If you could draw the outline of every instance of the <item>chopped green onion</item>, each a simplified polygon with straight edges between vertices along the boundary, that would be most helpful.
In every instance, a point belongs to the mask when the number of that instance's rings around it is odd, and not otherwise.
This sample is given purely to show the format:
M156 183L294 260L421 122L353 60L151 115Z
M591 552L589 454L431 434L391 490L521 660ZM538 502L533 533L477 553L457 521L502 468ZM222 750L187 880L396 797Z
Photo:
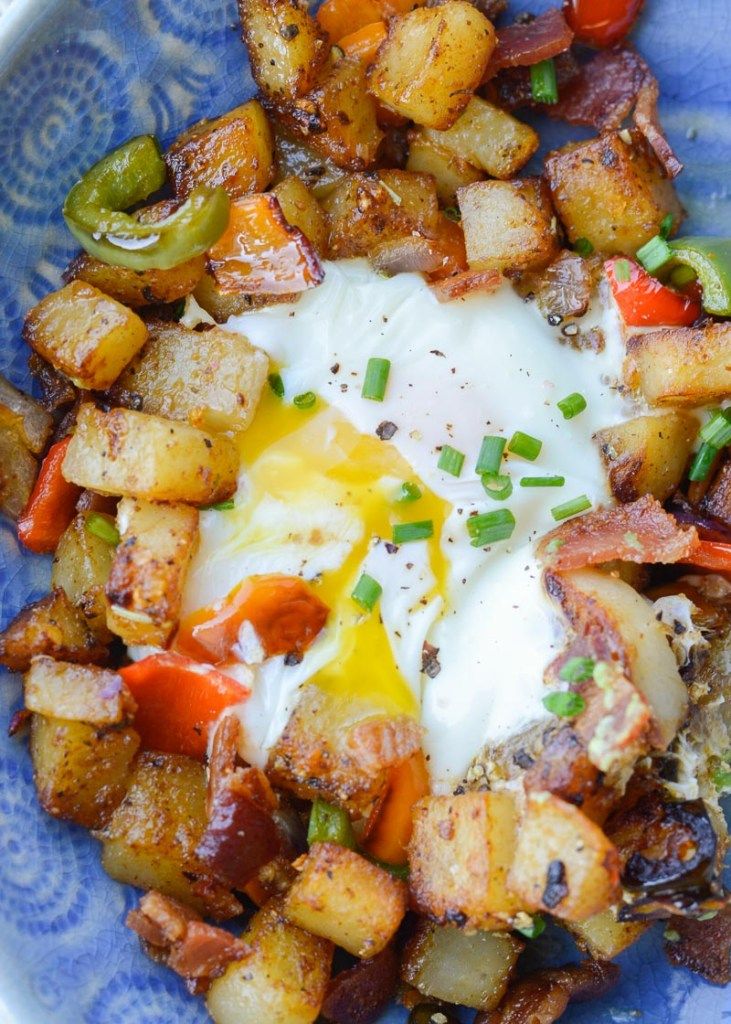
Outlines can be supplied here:
M393 543L398 545L420 540L427 539L433 536L433 524L432 520L421 521L401 524L394 524L392 532L392 537Z
M728 789L731 789L731 771L727 770L717 770L713 776L713 782L716 789L720 791Z
M284 384L281 375L275 372L268 375L268 382L272 391L277 397L281 398L284 396L285 392Z
M364 609L371 612L383 592L380 583L366 573L363 573L351 594L352 599Z
M614 273L616 281L625 283L631 281L631 263L626 259L620 259L615 262L614 267Z
M407 481L402 484L396 497L395 502L404 504L414 502L422 498L422 493L418 485L412 482Z
M465 458L464 454L456 449L449 445L443 445L438 462L438 468L451 475L457 477L461 474Z
M562 476L557 476L531 477L522 477L520 481L520 486L528 488L541 487L563 487L565 484L565 478Z
M586 705L584 698L579 694L569 691L556 691L544 697L542 702L545 708L551 713L562 718L573 718L580 714L584 709Z
M536 102L550 104L558 103L558 87L555 63L552 57L532 65L530 69L531 89L532 97Z
M383 401L385 395L391 364L389 360L383 358L373 357L368 360L365 377L362 389L362 397L374 401Z
M707 477L715 460L719 450L713 445L704 442L696 453L689 471L689 479L692 481L704 481Z
M297 409L306 410L313 408L316 402L316 396L314 392L309 391L293 397L293 404Z
M504 451L506 444L506 439L500 436L494 435L484 436L476 465L476 471L478 475L489 473L497 474L500 468Z
M87 531L101 539L110 545L115 546L119 544L120 540L120 535L116 526L103 514L92 512L87 516L85 524Z
M450 220L457 222L461 222L461 215L460 211L457 207L451 206L445 208L443 212L446 217Z
M656 235L645 244L638 249L636 255L638 260L649 274L654 274L666 264L671 258L673 254L671 249L664 237Z
M227 511L232 510L235 506L234 498L202 507L203 511L215 510L216 511Z
M308 845L327 842L334 843L352 850L356 848L356 841L350 820L345 811L320 799L316 799L312 805L309 822L307 837Z
M697 921L705 921L710 920L714 918L718 915L718 911L708 911L697 916Z
M546 925L545 920L539 913L532 917L530 926L526 927L515 927L515 930L528 939L536 939L545 931Z
M723 411L717 411L705 425L701 429L699 435L702 441L707 443L718 449L724 448L731 443L731 410L725 410Z
M674 221L674 215L671 213L667 213L660 223L659 232L660 237L667 240L672 230Z
M587 408L587 402L584 396L579 393L573 393L558 401L557 404L563 415L564 419L569 420L577 416Z
M555 521L560 521L585 511L591 508L592 502L586 495L582 495L552 508L551 513Z
M594 251L594 247L588 238L580 237L574 244L574 250L580 255L584 257L590 256Z
M381 860L373 856L367 855L367 859L376 866L387 872L396 878L404 881L408 881L410 873L410 869L408 864L400 865L392 864Z
M559 673L559 678L570 683L574 683L587 681L593 677L596 663L591 657L578 657L570 658L562 667Z
M499 541L509 539L514 531L516 523L513 513L507 509L502 509L472 516L467 521L467 530L471 540L471 545L475 547L483 547Z
M497 501L507 500L512 495L513 489L512 481L508 475L493 473L483 473L481 476L482 485L487 495Z
M669 928L666 928L664 931L663 936L666 941L674 943L680 941L681 937L677 930Z
M508 445L508 451L529 461L535 461L540 453L542 446L542 441L521 431L516 431L513 435Z
M670 276L670 284L674 287L680 289L688 285L697 280L697 276L696 272L692 267L685 265L681 265L672 269Z

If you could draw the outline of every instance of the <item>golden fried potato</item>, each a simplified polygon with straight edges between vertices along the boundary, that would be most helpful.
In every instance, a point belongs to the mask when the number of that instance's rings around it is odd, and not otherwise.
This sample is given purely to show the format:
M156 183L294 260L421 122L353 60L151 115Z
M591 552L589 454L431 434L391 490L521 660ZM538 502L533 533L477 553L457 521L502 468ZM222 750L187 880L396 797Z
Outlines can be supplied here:
M630 386L639 390L651 406L699 406L725 398L731 393L731 361L728 356L731 339L731 326L727 323L709 323L700 328L676 327L634 336L627 341L627 357L624 370L625 379Z
M328 232L324 213L316 197L298 177L290 176L281 180L272 190L278 199L283 213L288 223L300 229L309 239L319 254L324 254L327 246Z
M137 307L175 302L191 293L205 272L206 261L203 254L167 270L154 269L143 271L136 271L126 268L107 264L85 253L80 253L64 272L64 280L68 282L79 280L93 286L126 306Z
M325 36L305 5L293 0L237 0L243 31L243 38L248 50L251 69L254 80L265 95L277 101L292 100L307 93L313 86L319 69L326 61L329 51Z
M612 492L619 502L631 502L649 493L663 503L675 490L682 480L698 431L698 421L691 415L679 412L670 412L657 416L641 416L599 431L594 435L607 471Z
M650 924L636 921L625 922L617 920L616 908L609 908L581 922L566 922L566 926L581 949L597 960L612 960L636 941L647 931Z
M18 390L4 377L0 374L0 427L14 430L27 449L37 455L43 451L51 433L53 422L51 415L34 399Z
M440 202L449 207L456 205L456 193L459 188L483 179L485 174L462 157L456 155L450 150L437 144L432 137L441 134L425 129L413 129L408 133L409 151L406 163L406 171L433 175L436 182L437 194Z
M44 598L25 606L0 635L0 663L13 671L27 671L33 658L38 655L46 655L63 660L84 664L102 660L106 655L107 651L90 630L82 614L69 599L60 587Z
M47 656L35 656L24 679L24 693L25 707L34 713L63 720L82 721L95 726L118 725L129 720L136 709L136 705L120 675L110 670L92 666L85 666L55 660Z
M70 600L82 613L91 631L101 643L106 643L112 638L106 623L107 603L104 590L114 555L114 546L88 528L89 516L103 515L109 526L114 527L114 518L101 513L85 510L79 512L61 537L53 558L51 578L54 588L62 588Z
M15 520L19 518L29 499L37 476L38 464L13 426L5 426L0 422L0 512Z

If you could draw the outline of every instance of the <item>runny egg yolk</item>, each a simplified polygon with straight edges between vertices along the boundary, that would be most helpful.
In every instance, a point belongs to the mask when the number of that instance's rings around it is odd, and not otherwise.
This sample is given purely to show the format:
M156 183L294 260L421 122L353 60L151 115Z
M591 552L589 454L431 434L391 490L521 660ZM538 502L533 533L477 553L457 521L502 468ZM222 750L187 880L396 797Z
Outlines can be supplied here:
M431 519L434 533L428 541L429 564L435 581L432 593L421 601L444 594L448 567L440 546L440 536L450 506L414 477L414 473L393 446L375 436L361 435L346 419L319 399L311 410L302 410L279 398L267 389L251 428L241 438L240 447L245 486L229 516L236 517L230 555L241 545L267 545L266 523L252 526L252 517L264 501L277 502L291 510L286 540L316 546L332 539L306 524L307 536L301 536L301 512L313 502L344 512L355 525L344 558L334 570L318 573L312 580L314 591L330 610L325 630L337 635L337 654L309 680L332 694L366 700L381 712L419 715L419 698L399 670L376 603L372 612L366 612L351 598L368 552L378 539L390 543L394 524ZM403 481L417 483L422 497L404 504L397 501ZM392 578L378 580L384 590L404 584L395 570ZM302 575L310 579L306 565Z

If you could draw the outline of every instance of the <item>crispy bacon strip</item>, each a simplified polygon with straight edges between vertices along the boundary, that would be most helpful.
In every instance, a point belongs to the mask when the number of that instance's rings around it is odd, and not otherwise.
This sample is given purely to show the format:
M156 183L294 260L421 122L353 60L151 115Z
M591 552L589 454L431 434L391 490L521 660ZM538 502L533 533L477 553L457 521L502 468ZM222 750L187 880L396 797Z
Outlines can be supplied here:
M539 971L513 985L497 1009L477 1016L473 1024L552 1024L561 1017L570 1002L581 1002L602 996L616 984L621 971L617 965L607 961L588 960L581 963L558 968Z
M655 78L651 76L643 82L638 94L634 114L634 120L637 127L642 133L654 151L669 178L676 178L683 169L683 165L676 156L663 132L659 119L657 107L659 96L659 86Z
M609 508L602 508L566 522L545 536L538 545L538 557L551 568L562 571L576 569L617 559L643 564L656 563L675 563L688 557L699 541L695 527L682 526L666 512L655 498L648 495L632 503Z
M334 1024L368 1024L377 1020L387 1008L395 993L399 978L399 958L394 946L389 945L374 958L359 961L353 966L342 971L330 980L321 1015Z
M526 67L503 68L487 85L485 95L499 106L511 111L524 107L539 108L548 110L550 106L537 102L533 97L530 73L530 69ZM560 98L580 74L580 68L571 50L567 50L555 57L555 66L559 94Z
M731 985L731 907L721 911L714 917L704 920L695 920L690 918L676 917L671 918L665 933L671 936L671 941L666 938L665 947L666 954L672 965L685 967L699 974L716 985Z
M443 303L467 297L472 294L479 293L490 293L497 290L504 280L500 272L496 270L489 270L485 271L465 271L431 284L431 290L438 300Z
M483 81L487 81L503 68L532 65L568 50L573 41L574 33L567 23L561 10L554 7L531 21L513 24L497 31L498 41L485 73Z

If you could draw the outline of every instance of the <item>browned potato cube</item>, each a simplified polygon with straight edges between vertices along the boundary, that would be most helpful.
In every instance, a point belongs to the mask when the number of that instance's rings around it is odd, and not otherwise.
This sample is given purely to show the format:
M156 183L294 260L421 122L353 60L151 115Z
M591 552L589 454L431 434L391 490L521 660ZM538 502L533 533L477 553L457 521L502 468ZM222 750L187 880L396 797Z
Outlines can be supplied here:
M290 224L299 228L309 239L320 254L326 251L328 232L324 213L317 199L300 178L292 175L281 180L272 190L276 196L286 219Z
M496 43L496 35L492 25L473 5L461 0L448 0L436 7L423 7L391 20L388 36L380 48L368 75L370 92L389 109L424 126L439 129L450 128L465 107L481 80Z
M73 281L60 290L49 294L27 314L23 333L26 343L81 388L103 390L110 386L143 345L147 336L145 324L135 313L84 281Z
M647 931L649 924L641 921L617 921L616 908L610 908L581 922L567 922L566 926L573 936L580 948L596 960L612 960L636 941Z
M473 270L520 270L535 269L546 266L559 252L556 221L544 183L535 177L516 181L483 181L458 189L458 197L469 267Z
M114 553L114 546L88 528L89 510L78 513L62 536L54 555L51 578L53 587L63 589L71 601L82 613L92 633L104 644L112 638L106 624L107 604L104 589L110 570ZM103 516L111 527L115 524L111 516ZM92 513L97 516L103 513Z
M278 118L287 131L304 136L310 147L340 167L356 171L364 170L375 162L383 134L377 122L375 102L366 90L365 72L360 62L343 59L328 63L321 71L315 86L304 99L281 106L278 110Z
M149 339L139 356L120 377L117 387L140 395L144 412L169 419L185 421L196 427L214 432L246 430L254 417L268 373L269 361L267 354L252 345L243 336L217 328L199 332L174 323L157 321L149 323Z
M574 806L548 793L532 792L527 797L525 814L520 826L513 864L508 880L509 886L530 909L546 911L565 920L582 921L606 909L615 901L619 893L619 857L616 849L599 827Z
M426 997L485 1011L495 1008L504 996L524 943L511 933L477 931L469 934L458 928L438 926L421 920L405 950L402 971L402 979Z
M328 939L349 952L362 958L369 958L378 954L393 938L407 910L407 892L405 884L386 871L349 849L333 843L315 843L298 865L299 873L283 902L283 912L289 920L313 934Z
M459 188L483 179L484 175L480 170L447 149L438 145L429 137L427 129L415 129L409 132L409 151L405 167L408 171L433 175L436 182L437 194L441 203L448 207L456 205L456 193Z
M610 485L615 498L621 502L632 502L646 494L651 494L663 503L680 484L698 432L698 423L694 416L678 412L669 412L663 415L638 417L599 431L594 436L600 447L600 451L609 476Z
M237 913L241 907L225 887L214 881L195 852L206 826L206 780L203 765L179 754L143 753L136 760L126 795L98 836L103 845L102 865L116 881L146 889L155 889L192 907L200 913L224 919Z
M238 0L239 12L253 76L256 83L265 95L275 100L297 99L313 87L318 70L326 61L329 51L325 37L314 18L308 13L307 6L294 0Z
M0 512L15 520L19 518L29 499L34 485L38 470L36 461L14 428L0 423Z
M251 947L251 955L244 960L230 965L223 976L212 983L207 998L207 1008L215 1024L312 1024L318 1018L329 980L333 951L332 943L300 929L284 918L280 901L272 900L254 915L242 937Z
M73 821L88 828L102 827L123 798L128 784L132 762L140 743L139 736L132 727L99 728L84 722L66 720L34 714L31 723L30 749L38 798L43 809L52 816Z
M165 647L178 623L186 572L197 542L199 511L186 505L153 503L139 499L123 498L118 505L117 521L121 539L116 551L106 586L106 595L109 603L107 622L109 629L121 638L126 645L151 645Z
M670 179L666 178L656 157L639 132L610 132L584 142L570 144L548 155L545 167L554 205L572 243L581 238L587 238L596 251L603 254L625 253L631 255L658 232L663 218L669 213L673 214L675 228L682 222L683 212Z
M410 891L415 909L440 923L460 923L469 928L506 928L505 921L520 910L520 903L507 887L507 876L515 853L517 818L514 796L507 792L469 792L454 796L431 796L418 801L413 810L414 828L410 846Z
M82 614L72 603L62 589L55 589L51 594L25 607L0 635L0 662L12 671L27 671L34 656L43 655L77 663L89 663L103 659L107 652L90 630Z
M346 172L313 148L307 141L298 135L286 133L278 124L275 139L275 153L277 172L275 179L277 183L291 176L297 176L313 193L318 200L322 200Z
M24 680L24 696L26 708L35 713L64 720L81 721L97 726L117 725L129 719L136 709L136 705L122 679L117 673L97 667L83 666L56 661L48 656L37 656L33 660Z
M423 130L426 138L485 172L491 177L506 180L515 176L537 150L539 145L539 135L529 126L521 122L505 111L481 98L473 96L456 122L447 131Z
M207 272L196 287L194 297L202 309L206 312L219 324L225 324L232 316L239 316L252 310L279 303L294 302L298 300L301 293L284 294L278 295L261 293L251 294L243 292L230 292L222 290L212 274ZM238 334L239 342L243 340Z
M235 492L239 458L235 445L227 437L210 435L190 425L120 408L104 413L87 403L80 408L75 432L66 454L63 471L67 480L103 494L114 494L160 501L181 501L197 505L205 505L229 498Z
M630 386L638 389L650 405L700 406L727 397L731 392L731 360L728 355L731 342L731 325L727 323L711 323L699 328L670 328L631 337L627 343L627 357L625 365L625 379Z
M83 252L69 266L64 274L64 281L80 280L87 283L127 306L142 307L155 304L175 302L191 293L205 272L206 262L203 254L167 270L154 269L143 271L136 271L122 267L109 265Z
M0 374L0 427L12 429L16 432L27 449L36 454L42 453L52 430L53 422L51 415L34 399L18 390L4 377Z
M222 186L233 199L251 192L263 192L271 182L274 171L272 133L264 110L258 100L252 100L215 119L198 122L181 134L170 147L165 157L177 197L186 198L193 189L203 185L211 187Z

